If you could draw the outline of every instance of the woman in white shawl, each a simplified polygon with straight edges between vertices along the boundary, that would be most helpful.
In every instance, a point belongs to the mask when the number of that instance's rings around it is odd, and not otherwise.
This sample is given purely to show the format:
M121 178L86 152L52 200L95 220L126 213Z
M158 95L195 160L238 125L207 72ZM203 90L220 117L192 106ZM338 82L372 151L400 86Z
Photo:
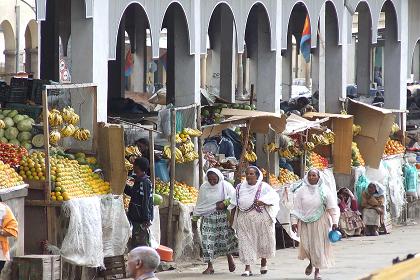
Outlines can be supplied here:
M246 180L237 186L236 191L236 196L232 199L230 207L232 209L233 227L236 231L239 243L239 259L245 266L245 272L241 275L246 277L252 275L251 266L261 257L261 274L265 274L268 272L267 263L267 259L275 256L276 245L275 240L275 226L276 216L279 210L279 197L272 187L263 181L263 176L260 170L256 167L250 166L246 172Z
M337 229L340 213L335 196L326 185L320 173L317 169L311 169L306 175L302 184L295 192L294 203L294 208L291 216L292 230L300 236L300 242L298 258L302 260L309 259L310 263L305 270L305 274L309 276L313 271L315 267L314 279L321 279L320 269L332 266L334 262L333 258L332 249L328 236L330 228Z
M234 260L231 254L238 252L238 242L234 230L230 227L227 208L231 199L235 194L235 189L229 182L225 181L222 173L218 169L212 168L206 172L206 181L201 186L199 191L198 198L194 214L193 222L196 222L198 218L202 218L201 223L202 249L204 262L208 263L208 267L202 274L214 274L213 260L220 256L227 256L230 273L235 270L235 265Z

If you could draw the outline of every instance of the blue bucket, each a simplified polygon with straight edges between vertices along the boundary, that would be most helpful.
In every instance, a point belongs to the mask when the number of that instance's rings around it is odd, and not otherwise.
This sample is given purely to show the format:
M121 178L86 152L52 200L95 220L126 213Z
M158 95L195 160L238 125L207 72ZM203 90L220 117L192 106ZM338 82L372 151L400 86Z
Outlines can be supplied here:
M341 240L342 236L341 232L337 230L331 230L328 235L330 242L334 243Z

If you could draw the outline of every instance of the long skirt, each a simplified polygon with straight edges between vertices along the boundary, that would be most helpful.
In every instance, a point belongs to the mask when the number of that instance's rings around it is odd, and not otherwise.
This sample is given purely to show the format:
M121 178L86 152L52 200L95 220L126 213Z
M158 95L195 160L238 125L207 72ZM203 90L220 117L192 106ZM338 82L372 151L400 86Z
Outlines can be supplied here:
M238 252L238 242L234 230L230 227L229 222L227 216L227 211L221 210L222 211L217 211L206 217L202 218L201 226L202 244L203 258L205 263L213 260L220 256L227 256L225 255Z
M237 233L239 244L239 258L242 263L246 265L250 265L255 264L256 261L261 258L271 258L275 256L276 245L275 234L275 225L272 219L266 210L264 209L262 213L253 210L248 213L236 210L240 212L235 213L235 228Z
M311 223L299 222L299 231L300 239L299 252L298 257L300 260L309 259L313 266L320 269L330 267L334 265L334 260L331 243L328 238L328 234L330 229L330 225L331 225L328 213L325 213L318 221Z
M374 209L370 209L367 208L363 209L363 220L366 226L376 226L380 227L381 225L381 215Z
M355 235L356 234L360 234L360 233L364 226L363 222L359 214L353 211L344 211L346 212L342 212L340 216L339 223L340 228L346 235L351 236Z

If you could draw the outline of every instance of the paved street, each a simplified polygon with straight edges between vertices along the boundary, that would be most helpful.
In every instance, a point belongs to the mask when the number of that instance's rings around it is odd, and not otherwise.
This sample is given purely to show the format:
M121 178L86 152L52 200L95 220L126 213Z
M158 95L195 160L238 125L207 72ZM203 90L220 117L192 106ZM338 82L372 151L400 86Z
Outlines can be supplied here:
M324 279L338 279L342 280L351 279L357 279L390 264L395 257L405 258L406 254L420 252L420 244L419 240L420 232L420 225L410 226L395 228L391 234L385 236L375 237L366 237L347 239L337 243L335 246L336 267L325 271L321 271ZM270 279L285 279L296 280L313 279L313 276L307 278L303 273L308 261L300 261L296 259L297 253L297 249L287 249L283 250L278 250L276 258L269 261L269 274L263 277L260 274L251 278ZM215 265L216 273L210 276L204 276L200 273L205 269L205 265L196 264L192 266L181 266L175 271L165 272L157 274L160 280L175 279L189 280L198 279L242 279L240 276L244 268L237 259L237 271L233 274L228 273L226 259L219 259ZM253 267L254 273L259 271L259 265Z

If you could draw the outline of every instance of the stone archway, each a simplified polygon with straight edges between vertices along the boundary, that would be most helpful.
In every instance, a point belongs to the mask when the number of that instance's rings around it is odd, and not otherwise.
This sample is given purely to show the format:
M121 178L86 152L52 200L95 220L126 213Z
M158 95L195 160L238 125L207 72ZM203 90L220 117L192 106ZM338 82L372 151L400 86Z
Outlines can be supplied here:
M5 49L4 51L5 59L5 63L4 72L8 74L15 73L16 71L16 54L17 56L16 47L16 43L15 34L12 26L10 22L6 20L1 23L1 25L3 32Z
M34 78L38 78L38 26L35 20L31 20L28 24L25 31L25 72L32 74Z

